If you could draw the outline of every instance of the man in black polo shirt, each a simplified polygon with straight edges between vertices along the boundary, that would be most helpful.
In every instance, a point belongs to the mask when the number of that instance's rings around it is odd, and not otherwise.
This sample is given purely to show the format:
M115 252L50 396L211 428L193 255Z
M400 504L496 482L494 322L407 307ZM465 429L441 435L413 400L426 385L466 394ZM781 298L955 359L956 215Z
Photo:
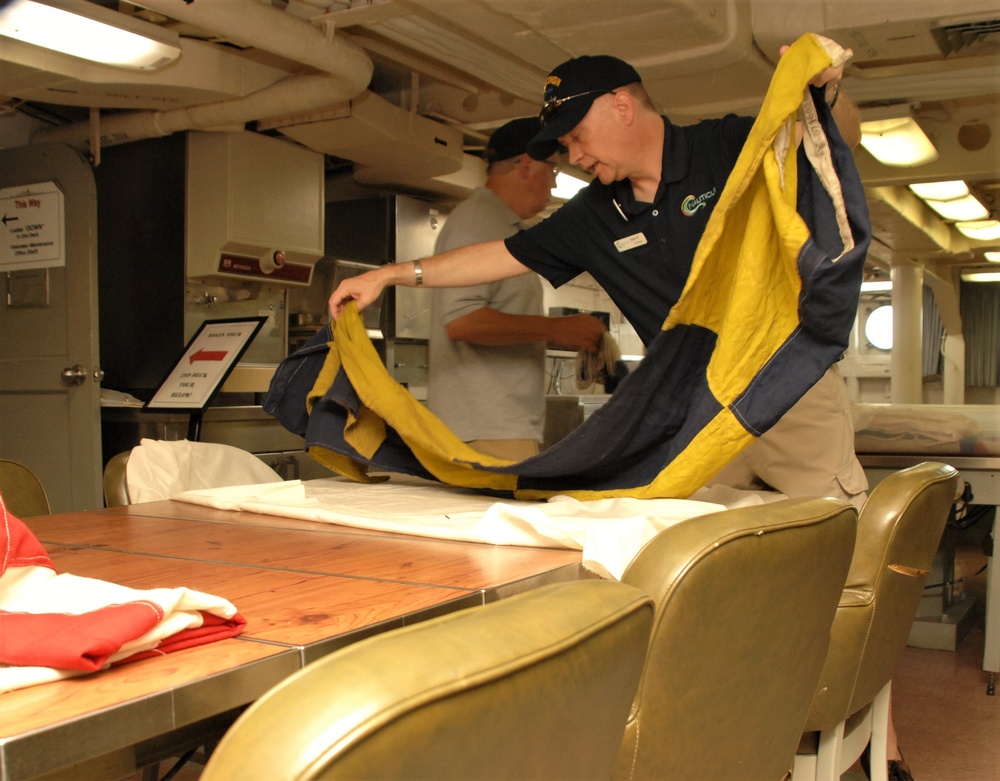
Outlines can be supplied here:
M474 245L409 264L389 264L344 282L330 297L330 311L336 318L345 302L354 297L363 309L389 284L453 287L484 283L535 271L557 287L588 271L605 290L647 346L660 331L668 313L682 293L701 234L753 125L753 118L732 115L686 127L675 126L656 111L634 68L613 56L582 56L559 65L546 79L541 131L528 146L529 155L543 161L565 146L569 161L597 177L591 184L544 221L505 240ZM862 505L868 484L853 449L853 434L846 386L833 368L776 425L757 440L711 481L742 488L769 486L789 496L834 496ZM837 88L843 68L829 68L813 82L826 88L826 96L845 141L856 143L861 138L857 110Z

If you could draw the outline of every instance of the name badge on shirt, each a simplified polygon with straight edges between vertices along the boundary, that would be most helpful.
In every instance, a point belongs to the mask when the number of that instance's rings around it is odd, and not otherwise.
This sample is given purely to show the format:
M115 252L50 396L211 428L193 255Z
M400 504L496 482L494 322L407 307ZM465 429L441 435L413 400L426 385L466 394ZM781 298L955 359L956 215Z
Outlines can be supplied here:
M642 232L641 232L616 240L614 243L619 252L624 252L629 250L646 244L647 240L645 236Z

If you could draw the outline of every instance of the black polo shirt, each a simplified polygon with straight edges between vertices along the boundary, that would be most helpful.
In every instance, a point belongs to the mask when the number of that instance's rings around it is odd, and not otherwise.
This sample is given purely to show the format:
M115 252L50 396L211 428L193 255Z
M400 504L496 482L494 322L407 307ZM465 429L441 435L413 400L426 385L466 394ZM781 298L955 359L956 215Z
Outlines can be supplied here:
M628 179L606 186L596 179L544 221L505 240L507 248L515 258L557 287L588 271L612 299L647 346L660 331L671 306L680 298L699 241L755 119L728 115L721 119L704 121L690 126L673 126L666 117L662 177L653 204L636 201Z

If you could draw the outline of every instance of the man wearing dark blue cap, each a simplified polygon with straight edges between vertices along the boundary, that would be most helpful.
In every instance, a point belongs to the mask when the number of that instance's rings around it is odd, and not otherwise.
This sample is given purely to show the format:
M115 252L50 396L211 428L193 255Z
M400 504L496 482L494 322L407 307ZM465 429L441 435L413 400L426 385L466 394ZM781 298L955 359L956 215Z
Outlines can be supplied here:
M537 274L524 274L512 278L468 287L438 288L434 290L429 355L428 407L457 435L480 452L520 461L538 453L544 434L545 394L545 349L548 341L570 350L597 351L605 328L601 321L590 315L544 317L542 284ZM451 212L434 247L437 253L485 241L502 240L514 234L549 204L555 166L545 158L532 159L525 150L542 126L536 117L512 120L494 131L486 145L487 181Z
M647 346L652 341L684 289L703 230L753 125L753 118L732 115L679 127L656 111L634 67L616 58L602 55L573 58L554 69L546 79L540 120L543 126L528 145L529 155L544 160L564 147L569 161L597 178L546 220L501 242L491 242L425 259L420 266L388 265L344 282L330 297L330 310L335 318L348 298L355 298L363 308L388 284L448 287L483 283L536 271L557 287L588 271L609 295ZM792 497L832 496L862 505L868 484L854 451L847 389L833 368L783 418L724 469L714 480L740 488L764 484ZM861 139L857 109L838 89L842 65L822 72L813 83L825 87L826 100L845 140L854 146Z

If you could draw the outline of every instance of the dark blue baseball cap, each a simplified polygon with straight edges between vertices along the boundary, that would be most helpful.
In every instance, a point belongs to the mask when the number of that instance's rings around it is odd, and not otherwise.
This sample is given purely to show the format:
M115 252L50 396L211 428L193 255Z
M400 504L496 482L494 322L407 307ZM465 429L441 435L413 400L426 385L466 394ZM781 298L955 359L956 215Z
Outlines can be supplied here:
M543 94L543 107L538 117L543 129L528 144L527 152L535 160L546 160L560 150L559 138L569 133L581 122L597 98L627 84L641 82L639 74L631 65L615 57L607 55L585 55L567 61L555 68L546 79Z
M488 140L485 151L485 158L488 164L517 157L526 152L528 145L541 128L540 120L535 116L511 120L494 131Z

